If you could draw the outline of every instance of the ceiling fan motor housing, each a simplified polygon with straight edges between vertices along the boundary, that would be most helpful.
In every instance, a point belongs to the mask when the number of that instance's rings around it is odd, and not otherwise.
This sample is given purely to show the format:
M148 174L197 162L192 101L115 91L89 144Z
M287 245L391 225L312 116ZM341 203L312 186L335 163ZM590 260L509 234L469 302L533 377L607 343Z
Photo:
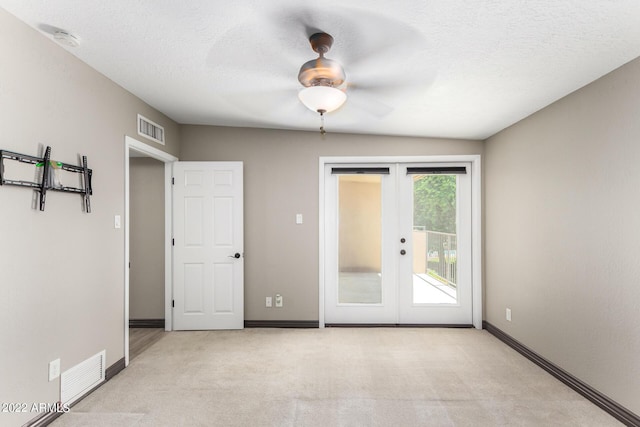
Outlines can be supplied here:
M329 51L333 43L333 37L325 33L315 33L309 39L313 50L319 54L318 58L306 62L302 66L299 72L298 78L301 84L306 87L317 86L323 86L338 87L344 83L346 76L342 67L338 62L324 57L324 54Z
M311 60L303 64L299 72L298 78L301 84L306 87L315 86L328 86L337 87L343 84L346 78L344 71L338 62L324 57L320 57L316 59Z

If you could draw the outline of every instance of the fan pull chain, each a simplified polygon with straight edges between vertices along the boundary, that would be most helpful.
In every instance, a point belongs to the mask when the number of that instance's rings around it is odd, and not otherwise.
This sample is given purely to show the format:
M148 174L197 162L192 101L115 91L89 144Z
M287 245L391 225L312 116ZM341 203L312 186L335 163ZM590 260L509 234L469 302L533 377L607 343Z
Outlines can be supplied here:
M317 111L320 113L321 121L320 131L321 135L325 135L326 133L325 129L324 128L324 113L327 111L325 110L321 109Z

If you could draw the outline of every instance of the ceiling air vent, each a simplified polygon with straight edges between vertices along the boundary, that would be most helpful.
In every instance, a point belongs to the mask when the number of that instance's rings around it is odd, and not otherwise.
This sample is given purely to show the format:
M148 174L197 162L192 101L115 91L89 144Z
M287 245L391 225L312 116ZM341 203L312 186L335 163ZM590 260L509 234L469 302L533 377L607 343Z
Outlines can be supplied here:
M164 127L157 124L143 116L138 113L138 134L154 141L160 144L165 145L165 136Z

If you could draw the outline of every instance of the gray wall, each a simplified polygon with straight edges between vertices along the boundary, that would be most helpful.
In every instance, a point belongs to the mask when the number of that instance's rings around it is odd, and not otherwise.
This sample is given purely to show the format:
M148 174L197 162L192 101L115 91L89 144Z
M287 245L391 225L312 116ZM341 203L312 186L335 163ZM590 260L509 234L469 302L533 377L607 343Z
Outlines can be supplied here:
M76 165L79 154L86 155L93 172L92 214L83 213L79 195L49 192L44 213L31 208L33 192L26 188L0 186L0 306L0 402L55 402L59 400L59 380L48 382L48 362L60 357L62 372L104 349L107 353L107 367L124 357L124 229L114 229L114 215L121 215L124 223L124 134L136 137L136 114L140 113L166 127L167 147L155 146L176 155L178 145L178 129L177 125L71 55L46 37L0 9L0 130L0 148L36 156L40 144L52 146L54 159ZM38 415L33 413L17 414L2 413L0 424L19 425Z
M154 159L138 157L130 159L130 302L129 310L130 319L164 319L165 284L164 279L164 229L165 223L164 188L164 163Z
M368 136L364 135L326 134L324 138L318 133L200 126L181 126L181 160L218 161L244 161L245 221L245 319L250 320L318 320L318 208L318 165L320 156L392 156L415 155L482 154L482 142L455 140ZM265 297L281 293L284 298L284 308L265 308ZM304 221L302 225L295 225L296 213L303 213Z
M485 148L485 227L486 319L543 356L633 411L640 415L640 214L639 184L640 179L640 60L635 60L489 139ZM512 322L505 322L506 307L512 308Z

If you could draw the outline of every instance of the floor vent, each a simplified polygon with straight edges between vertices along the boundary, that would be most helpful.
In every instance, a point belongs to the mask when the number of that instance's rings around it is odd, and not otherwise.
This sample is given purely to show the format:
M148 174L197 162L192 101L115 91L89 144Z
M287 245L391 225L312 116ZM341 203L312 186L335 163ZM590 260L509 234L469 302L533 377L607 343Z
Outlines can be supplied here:
M73 367L61 374L61 402L64 404L69 404L80 398L86 393L105 380L105 372L106 350L103 351Z
M139 114L138 115L138 134L154 141L160 144L165 145L165 136L164 127L163 127Z

